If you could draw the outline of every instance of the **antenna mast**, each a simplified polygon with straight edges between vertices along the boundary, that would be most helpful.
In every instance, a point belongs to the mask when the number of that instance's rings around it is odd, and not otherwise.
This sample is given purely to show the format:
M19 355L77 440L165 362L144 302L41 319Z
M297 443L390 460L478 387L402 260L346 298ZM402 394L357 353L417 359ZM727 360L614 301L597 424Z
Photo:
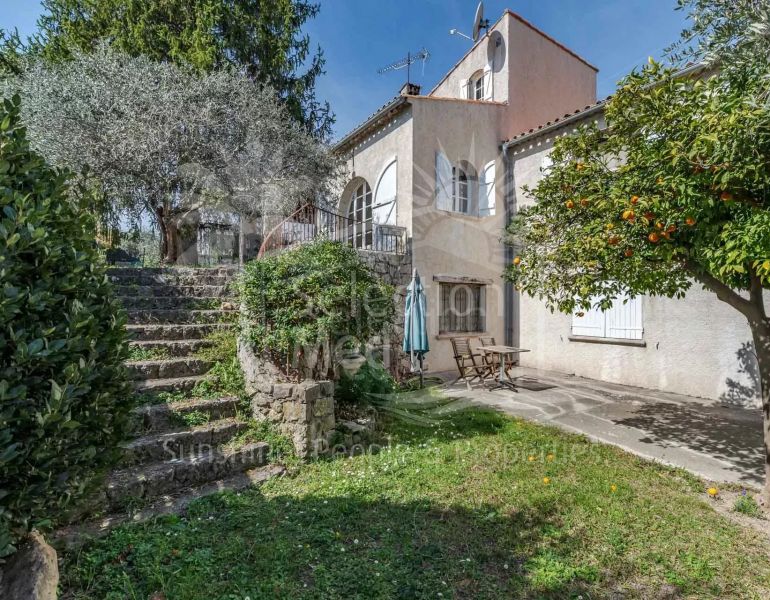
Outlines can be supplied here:
M424 48L413 54L408 52L407 56L391 64L377 70L377 73L381 75L393 71L400 70L406 67L407 71L407 84L411 83L411 64L421 61L423 62L423 70L425 62L430 58L429 52Z

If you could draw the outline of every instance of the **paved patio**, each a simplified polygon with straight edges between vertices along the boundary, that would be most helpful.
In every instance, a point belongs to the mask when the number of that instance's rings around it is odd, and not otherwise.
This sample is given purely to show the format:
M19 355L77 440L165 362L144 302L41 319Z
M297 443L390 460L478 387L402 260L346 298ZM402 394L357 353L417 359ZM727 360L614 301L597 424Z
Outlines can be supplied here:
M764 480L764 471L761 411L728 407L704 399L614 384L558 373L517 367L511 371L520 387L518 392L506 390L488 391L475 383L470 392L463 382L446 386L446 395L490 406L512 415L578 432L598 441L615 445L643 457L686 469L709 480L761 486ZM455 374L441 374L451 382Z

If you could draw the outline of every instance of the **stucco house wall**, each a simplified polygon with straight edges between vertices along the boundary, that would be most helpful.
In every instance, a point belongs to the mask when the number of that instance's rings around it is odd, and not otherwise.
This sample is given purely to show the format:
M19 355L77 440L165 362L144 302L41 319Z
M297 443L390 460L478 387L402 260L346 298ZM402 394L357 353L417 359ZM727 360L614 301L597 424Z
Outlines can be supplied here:
M499 241L505 218L503 187L503 167L498 137L499 122L505 111L506 106L487 103L449 101L428 98L415 98L413 102L414 125L413 176L414 183L412 228L413 232L413 265L420 273L426 289L428 330L432 345L427 367L433 371L454 370L455 366L449 335L439 335L439 277L466 278L486 285L486 331L482 334L494 336L500 344L504 341L504 320L503 289L501 275L504 263L504 249ZM435 196L436 154L440 149L454 163L462 161L470 164L477 174L490 162L495 161L495 216L477 217L437 209ZM477 334L473 333L472 344L478 345ZM447 127L447 123L455 123L457 127Z
M532 352L520 355L522 366L565 372L606 381L702 397L740 406L760 406L755 358L752 354L750 331L742 315L695 282L683 300L646 296L642 298L643 346L570 340L572 316L550 312L540 300L523 295L519 299L519 344ZM523 186L533 187L542 176L543 159L552 149L554 138L545 136L510 151L517 210L534 202L524 193ZM554 133L562 135L571 132L571 128Z

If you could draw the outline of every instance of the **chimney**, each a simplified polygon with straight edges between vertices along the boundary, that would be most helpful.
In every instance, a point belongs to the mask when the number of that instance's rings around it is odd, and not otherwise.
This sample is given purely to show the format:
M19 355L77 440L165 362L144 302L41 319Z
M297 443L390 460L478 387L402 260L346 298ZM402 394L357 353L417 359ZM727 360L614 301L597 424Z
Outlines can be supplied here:
M404 96L409 95L415 96L420 95L421 86L417 84L406 82L400 91L400 95Z

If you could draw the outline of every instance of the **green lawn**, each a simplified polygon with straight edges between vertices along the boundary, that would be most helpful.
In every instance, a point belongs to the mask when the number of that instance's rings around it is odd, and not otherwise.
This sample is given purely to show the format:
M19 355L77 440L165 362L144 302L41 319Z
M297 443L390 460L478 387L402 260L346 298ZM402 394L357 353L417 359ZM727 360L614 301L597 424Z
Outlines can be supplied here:
M237 494L228 493L198 501L185 517L163 518L149 524L127 526L65 558L62 573L64 598L146 599L387 598L766 598L770 597L770 555L767 543L718 515L708 505L703 483L687 474L654 465L612 448L552 429L471 409L427 427L390 423L391 448L376 455L316 462L302 467L295 477L272 481L261 488Z

